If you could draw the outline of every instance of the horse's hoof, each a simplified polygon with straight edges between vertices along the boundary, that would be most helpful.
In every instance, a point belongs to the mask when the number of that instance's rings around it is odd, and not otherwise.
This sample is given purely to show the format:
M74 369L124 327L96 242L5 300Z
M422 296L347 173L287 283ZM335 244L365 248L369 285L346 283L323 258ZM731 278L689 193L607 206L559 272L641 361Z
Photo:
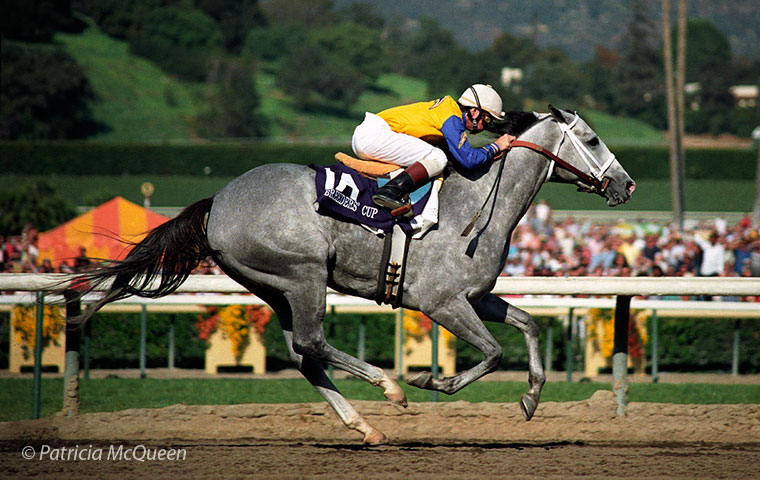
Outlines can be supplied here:
M520 405L522 413L526 421L531 420L537 408L537 404L535 400L528 394L524 394L521 400Z
M428 372L421 372L406 380L407 384L423 389L431 389L433 378L432 373Z
M406 396L403 391L399 390L398 392L394 392L386 393L385 396L387 400L395 404L407 408L408 404Z
M404 392L397 383L390 379L386 377L380 384L384 389L384 395L386 399L395 404L406 408L408 404L406 396Z
M374 445L380 444L387 443L388 439L383 433L373 427L369 432L366 433L363 441L365 444Z

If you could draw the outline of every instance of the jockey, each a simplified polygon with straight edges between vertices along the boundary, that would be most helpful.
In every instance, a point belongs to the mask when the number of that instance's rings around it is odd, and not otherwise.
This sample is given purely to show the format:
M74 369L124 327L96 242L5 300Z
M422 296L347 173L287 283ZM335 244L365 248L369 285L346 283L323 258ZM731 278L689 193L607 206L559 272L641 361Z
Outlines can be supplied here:
M466 168L474 168L484 164L508 149L515 137L507 134L501 136L495 142L480 148L473 148L467 139L469 133L479 133L494 121L504 119L501 96L489 85L475 84L466 89L457 101L448 96L435 100L390 108L377 114L367 113L363 122L356 127L352 139L352 148L359 158L391 163L407 168L377 191L372 200L377 204L392 211L405 206L404 196L429 179L442 173L447 163L447 155L440 147L447 148L458 163Z

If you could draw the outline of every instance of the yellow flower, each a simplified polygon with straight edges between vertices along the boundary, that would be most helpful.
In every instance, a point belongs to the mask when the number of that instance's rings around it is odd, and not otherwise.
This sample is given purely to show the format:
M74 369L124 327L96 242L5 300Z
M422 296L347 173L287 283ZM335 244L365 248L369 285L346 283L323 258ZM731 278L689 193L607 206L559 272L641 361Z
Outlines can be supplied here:
M36 339L36 317L37 309L36 305L31 305L27 306L17 305L12 309L12 324L16 332L17 341L21 344L24 350L24 355L27 356L34 350ZM42 334L43 348L51 343L57 344L58 339L65 326L65 320L62 308L57 306L45 305L43 312L43 329Z
M589 310L587 320L587 330L589 338L593 340L594 347L601 353L603 357L608 358L612 356L614 349L614 309L605 309L595 308ZM629 339L628 350L631 355L635 357L641 355L643 351L643 346L647 344L648 338L646 331L646 316L641 310L632 310L630 319L631 327L629 330Z
M426 337L429 337L432 330L433 324L432 320L421 312L407 309L404 309L403 324L405 335L419 339ZM455 342L455 338L453 334L443 327L439 327L440 331L445 343L449 345L453 342Z

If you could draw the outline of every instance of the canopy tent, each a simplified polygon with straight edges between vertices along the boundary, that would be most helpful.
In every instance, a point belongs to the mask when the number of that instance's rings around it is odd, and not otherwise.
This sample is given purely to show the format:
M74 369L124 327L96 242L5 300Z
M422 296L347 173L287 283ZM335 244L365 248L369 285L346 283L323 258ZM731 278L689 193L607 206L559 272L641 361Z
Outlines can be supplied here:
M84 248L88 257L98 259L123 259L130 249L130 245L123 243L120 239L130 242L139 242L148 231L165 222L168 218L150 211L121 197L116 197L111 200L49 231L39 234L38 247L40 260L50 259L56 269L65 261L72 265L73 260L80 255L80 249Z

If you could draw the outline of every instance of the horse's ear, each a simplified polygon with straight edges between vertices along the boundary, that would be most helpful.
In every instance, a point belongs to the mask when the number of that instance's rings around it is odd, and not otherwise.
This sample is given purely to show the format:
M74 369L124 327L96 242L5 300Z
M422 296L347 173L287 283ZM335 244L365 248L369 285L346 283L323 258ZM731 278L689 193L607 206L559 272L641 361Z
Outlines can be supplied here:
M549 107L552 117L559 122L563 123L567 123L567 121L562 110L557 108L550 104L549 103Z

